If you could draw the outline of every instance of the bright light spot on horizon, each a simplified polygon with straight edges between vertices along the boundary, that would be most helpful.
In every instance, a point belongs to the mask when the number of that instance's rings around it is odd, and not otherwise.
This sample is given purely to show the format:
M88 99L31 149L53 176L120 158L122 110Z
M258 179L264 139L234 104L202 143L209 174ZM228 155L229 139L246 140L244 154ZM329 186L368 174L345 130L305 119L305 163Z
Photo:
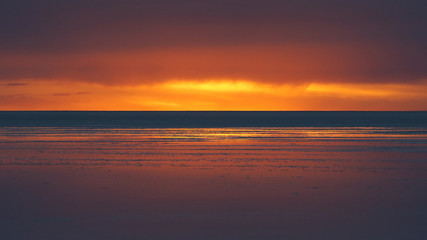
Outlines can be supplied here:
M265 84L258 84L258 83L245 80L235 80L219 79L221 80L186 81L174 80L161 85L160 87L177 90L184 90L186 91L191 90L219 92L267 92L272 90L272 86Z

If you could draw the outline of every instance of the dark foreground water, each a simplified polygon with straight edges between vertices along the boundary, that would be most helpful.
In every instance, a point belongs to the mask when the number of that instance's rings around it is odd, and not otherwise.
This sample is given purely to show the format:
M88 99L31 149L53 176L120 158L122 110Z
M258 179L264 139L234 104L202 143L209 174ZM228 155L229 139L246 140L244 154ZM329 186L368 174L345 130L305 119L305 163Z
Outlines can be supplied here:
M362 240L427 239L427 112L133 112L0 112L0 239L248 239L313 239Z

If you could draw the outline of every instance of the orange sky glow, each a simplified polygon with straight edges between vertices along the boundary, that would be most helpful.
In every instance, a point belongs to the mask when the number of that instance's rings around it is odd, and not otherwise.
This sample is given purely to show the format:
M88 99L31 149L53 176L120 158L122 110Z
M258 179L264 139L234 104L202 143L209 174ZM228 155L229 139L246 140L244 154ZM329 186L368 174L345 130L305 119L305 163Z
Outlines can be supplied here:
M269 84L246 80L210 79L208 80L171 80L156 84L146 84L127 86L104 85L97 83L90 83L67 81L30 81L3 85L2 90L9 95L3 98L0 105L3 110L161 110L298 110L425 110L427 99L427 82L423 82L416 85L410 84L348 84L326 83L311 83L295 85L291 84Z
M425 31L426 15L421 2L411 1L401 4L376 0L337 2L332 0L316 1L267 1L249 0L242 4L238 1L202 1L190 0L178 1L87 1L45 1L38 3L33 0L9 1L0 10L0 28L4 32L0 37L0 110L300 110L427 110L427 44Z

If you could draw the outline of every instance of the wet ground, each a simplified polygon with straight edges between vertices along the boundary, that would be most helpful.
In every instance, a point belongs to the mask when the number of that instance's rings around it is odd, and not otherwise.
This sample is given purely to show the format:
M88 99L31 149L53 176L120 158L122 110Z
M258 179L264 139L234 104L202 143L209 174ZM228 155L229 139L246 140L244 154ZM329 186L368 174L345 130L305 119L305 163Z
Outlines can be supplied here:
M291 239L427 239L427 129L421 128L378 127L256 128L202 128L120 129L48 127L2 127L0 131L0 239Z

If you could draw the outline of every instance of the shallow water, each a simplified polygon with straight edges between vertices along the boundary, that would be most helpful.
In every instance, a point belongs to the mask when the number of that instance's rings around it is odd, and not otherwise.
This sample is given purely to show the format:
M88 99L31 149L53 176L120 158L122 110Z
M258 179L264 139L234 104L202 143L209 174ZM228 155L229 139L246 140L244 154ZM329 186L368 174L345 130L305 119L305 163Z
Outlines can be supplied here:
M42 127L0 127L0 206L0 231L3 239L292 239L427 239L427 127L296 127L160 128Z

